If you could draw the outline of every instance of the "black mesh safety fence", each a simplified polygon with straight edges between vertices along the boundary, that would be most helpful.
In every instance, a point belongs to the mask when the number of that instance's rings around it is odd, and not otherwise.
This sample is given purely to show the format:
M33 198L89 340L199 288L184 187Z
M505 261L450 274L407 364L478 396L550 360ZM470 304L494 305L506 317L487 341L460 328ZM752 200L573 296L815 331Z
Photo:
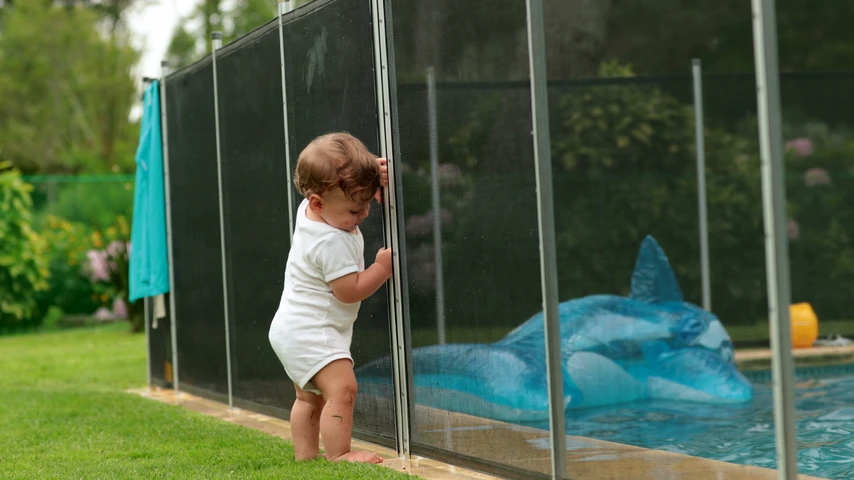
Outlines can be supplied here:
M736 362L734 340L768 329L765 256L754 75L733 75L722 70L704 50L673 45L656 32L674 33L697 21L705 7L694 5L662 15L652 15L658 4L635 8L625 5L586 9L570 20L570 11L551 3L545 32L548 57L549 108L560 304L561 335L567 434L581 439L568 447L569 472L583 467L578 454L599 440L743 464L768 466L775 456L773 436L758 430L773 423L772 409L757 407L772 395L769 387L747 379ZM699 176L694 66L698 59L702 93L704 167ZM728 25L708 23L709 38L722 38ZM749 20L749 7L735 9L745 14L727 21L743 24ZM708 240L708 270L702 265L703 237ZM632 16L646 19L647 25L630 29ZM673 467L664 463L655 469L665 476ZM710 295L704 295L703 276L709 279ZM750 53L752 39L745 37L742 47ZM701 204L705 206L707 221L700 217ZM610 52L609 57L596 54L599 48ZM756 428L746 434L745 422Z
M289 231L287 185L289 177L286 167L278 22L271 22L249 35L217 51L217 83L223 194L223 211L229 317L229 332L233 397L236 405L254 404L254 408L273 407L279 415L290 409L295 397L293 386L269 344L268 331L282 293L285 266L289 247Z
M658 16L653 9L602 3L574 10L560 2L545 2L551 161L569 472L580 476L603 463L576 461L609 442L775 469L771 384L757 375L742 375L734 347L768 346L769 322L755 79L751 58L743 59L738 73L726 71L707 48L658 48L658 30L686 34L703 16L696 7ZM552 472L536 178L525 2L383 0L386 10L393 132L403 285L411 451L510 478L549 478ZM289 245L288 228L303 197L287 187L301 150L316 136L333 131L350 131L374 153L381 152L373 0L315 0L281 17L286 91L282 92L278 18L217 52L217 66L226 276L223 284L211 57L166 78L176 318L163 318L150 335L149 354L154 382L168 386L172 378L170 321L176 321L181 387L221 401L228 392L224 295L228 300L228 331L234 403L287 419L295 391L269 344L267 332L280 300ZM854 73L782 73L781 78L792 302L810 304L825 332L854 334L846 287L854 280L854 252L851 245L854 206L850 109ZM359 384L353 436L395 446L396 424L389 292L384 288L362 303L351 348ZM739 41L751 50L741 24L750 21L749 8L741 4L728 24L702 26L730 52ZM362 226L367 266L384 244L383 208L376 204ZM704 169L699 176L693 55L702 60ZM703 232L708 243L708 271L702 263ZM808 392L797 390L803 409Z
M441 2L395 0L391 3L396 91L398 163L401 172L404 219L400 241L405 244L412 351L412 451L446 459L511 478L535 478L551 475L543 322L534 318L542 307L530 87L529 89L524 2ZM508 333L530 319L524 341L537 348L530 349L515 343ZM520 426L538 419L546 419L546 430ZM503 30L517 34L492 37L487 33Z
M846 349L854 337L854 307L849 300L854 278L854 186L854 116L851 109L854 103L854 71L842 72L804 72L782 76L780 84L782 114L781 123L785 153L786 179L785 185L789 263L791 283L791 335L794 346L799 350L820 344ZM851 448L845 441L849 428L845 426L815 430L813 419L836 419L835 412L852 404L847 387L851 378L845 361L832 361L839 370L830 375L817 372L805 375L804 381L796 383L794 404L798 446L797 456L799 472L826 478L846 478L854 476L854 463L835 459L851 458ZM780 62L798 58L796 43L780 46ZM820 17L823 22L834 22L835 13L828 11ZM811 29L799 25L796 35L806 35Z
M733 358L733 346L768 346L769 327L755 79L750 58L734 74L698 50L667 47L667 56L652 53L660 39L648 26L630 31L606 28L652 12L597 6L579 10L546 1L546 34L554 200L566 400L567 434L669 451L679 439L678 451L702 457L775 468L774 438L761 432L761 424L773 423L770 409L755 406L771 398L770 384L741 378ZM509 127L509 117L521 124L524 117L507 106L528 100L523 26L509 6L433 2L429 5L399 0L393 4L400 154L404 166L403 185L416 404L414 447L465 458L466 443L439 427L422 436L418 406L426 403L444 411L465 410L445 395L444 385L456 381L454 392L465 391L473 370L482 367L470 346L466 372L452 381L435 377L460 372L431 364L442 343L507 344L518 341L532 324L519 327L540 307L534 196L524 196L533 185L533 172L524 175L501 164L511 159L523 165L530 138L525 130ZM849 127L850 75L835 73L782 73L792 292L792 303L809 302L827 327L843 331L850 315L844 287L848 284L847 207L846 131ZM654 265L673 283L672 298L687 302L683 314L633 300L633 274L647 265L642 248L663 253L667 260ZM706 223L700 219L692 52L705 64L701 75ZM721 366L720 377L684 367L671 374L695 375L694 380L649 373L654 369L667 369L665 352L690 362L694 350L682 351L679 341L708 351L695 354ZM652 21L663 32L696 22L693 8ZM658 341L643 340L645 325L665 325L672 314L681 321ZM740 448L741 421L756 426L749 436L763 447ZM750 21L744 5L728 25L705 26L722 32ZM506 415L507 422L548 429L547 418L520 420ZM706 231L710 267L704 273L701 260L701 234ZM712 451L706 447L716 434L732 439L729 446ZM703 274L710 281L710 315L704 314ZM486 383L467 400L475 404L491 397ZM636 50L638 30L644 30L651 50ZM469 412L494 419L502 414L469 405ZM676 339L667 337L689 327L705 330ZM751 51L750 37L732 37L725 42L743 42L744 51ZM489 182L499 184L478 204L478 192L488 192ZM489 172L489 181L470 176L468 172ZM688 410L677 400L692 399L694 410ZM605 393L589 379L611 387ZM531 234L531 244L515 235ZM602 58L602 49L618 60ZM467 28L454 28L463 17ZM478 227L464 232L467 221Z
M172 238L175 309L180 388L190 391L209 392L219 399L228 394L225 324L223 297L222 266L214 104L213 72L210 56L193 66L166 78L167 131Z
M217 52L217 81L223 197L223 230L233 402L286 418L295 397L294 388L269 344L268 329L280 301L289 244L289 215L293 216L300 200L294 189L293 212L288 211L288 183L292 180L287 170L278 20L274 20ZM168 131L178 345L181 387L220 400L229 393L221 248L212 66L209 58L167 78ZM379 152L371 5L369 1L348 2L340 1L318 1L283 16L282 32L287 75L287 104L291 168L295 167L300 151L315 137L331 131L347 131L362 140L372 152ZM362 303L351 349L357 366L390 355L388 296L384 289ZM354 435L392 446L395 421L390 390L362 396L357 403ZM375 207L361 226L365 239L365 262L370 264L383 244L382 208ZM390 372L382 375L387 383L391 382Z
M647 235L652 236L665 252L686 302L702 306L699 213L692 77L684 74L654 77L557 80L549 82L553 182L560 299L564 342L580 342L569 327L579 315L602 321L585 307L600 295L629 296L641 245ZM756 329L767 340L767 301L758 152L756 143L753 75L705 75L703 87L706 96L740 95L741 110L712 103L706 108L706 196L711 263L710 273L713 307L733 342L753 342ZM478 329L474 319L492 306L477 303L504 297L525 299L540 293L535 241L529 261L513 266L513 277L529 280L515 292L478 296L466 279L448 273L465 267L448 258L448 212L442 212L446 341L495 341L520 325L522 301L489 311L490 329ZM436 308L437 274L434 265L432 213L417 210L418 202L428 211L431 194L430 166L425 162L422 166L406 170L404 181L407 221L408 268L414 348L439 342ZM479 91L491 91L501 98L528 95L526 81L437 82L433 102L438 112L437 133L439 158L446 158L462 137L483 148L489 141L473 135L455 115L463 117ZM608 429L608 412L618 412L633 397L631 382L606 394L607 408L586 408L582 378L575 384L566 376L565 393L582 406L567 409L567 434L664 449L660 437L641 429L619 431ZM429 158L429 87L425 84L399 83L398 104L401 114L400 138L405 161L413 157ZM608 335L620 337L629 326L621 324L582 334L581 338L592 336L600 349L617 348L605 341ZM440 164L439 178L442 203L453 197L456 170ZM488 235L478 241L459 242L460 254L472 262ZM663 433L677 434L687 421L683 415L668 417ZM515 191L524 179L517 176L492 195ZM499 216L524 224L522 210L508 210ZM513 422L547 430L548 418ZM491 110L470 124L479 126L495 116ZM455 304L454 295L469 296L467 304ZM740 124L729 120L735 115L746 117ZM738 168L728 169L727 162L734 160ZM630 415L649 415L629 409ZM415 354L416 379L420 366ZM509 252L516 240L503 247ZM583 441L574 448L589 448Z
M580 303L602 294L629 298L644 239L651 235L666 256L683 300L696 307L703 307L694 86L691 74L651 76L549 80L553 184L562 322L572 317L572 311L587 312ZM702 73L700 91L703 103L704 174L711 313L704 328L718 320L728 337L714 350L732 374L732 349L768 346L770 339L755 80L752 73ZM849 228L851 170L847 164L850 121L832 105L851 101L844 87L852 77L843 73L783 74L780 79L783 96L789 251L793 305L808 304L818 319L822 337L854 334L846 288L851 282ZM753 391L729 410L729 398L708 398L697 402L696 410L683 411L685 404L658 398L631 405L638 386L629 381L605 395L605 407L567 409L567 434L664 450L674 438L696 433L680 450L693 455L774 469L773 439L754 430L750 437L764 446L751 449L737 448L740 420L756 426L771 421L771 409L754 407L772 396L769 382L748 377L718 390ZM431 209L429 89L424 83L400 82L398 88L407 224L408 269L413 347L436 344L440 337L436 304L437 278ZM516 292L478 296L469 277L448 273L466 267L449 258L450 215L444 210L440 224L443 236L445 341L454 342L462 330L475 332L467 341L500 338L518 325L520 301L503 308L478 302L506 297L530 298L539 287L536 257L513 268L515 277L531 279ZM495 118L494 109L468 124L462 121L480 90L497 92L501 98L526 94L526 81L436 82L435 91L437 150L441 160L456 152L478 151L458 143L464 139L481 147L491 142L475 130ZM629 354L604 339L623 336L628 326L621 324L599 330L595 343L616 357ZM452 196L458 170L440 164L439 177L442 206ZM488 235L457 246L468 262L474 262ZM453 321L472 323L487 311L494 324L491 330L455 327ZM712 451L704 447L717 434L732 439L733 447ZM572 383L568 376L564 394L583 400L584 386ZM518 210L490 218L522 218ZM468 301L457 305L453 295L468 296ZM565 342L575 337L570 328L564 328ZM547 420L528 423L546 430ZM421 158L421 165L410 167L412 158ZM507 192L523 182L518 176ZM615 420L626 429L609 428ZM719 423L704 422L710 416L720 419ZM635 418L655 418L648 422L634 422ZM793 326L793 342L801 336Z
M552 159L563 363L565 368L566 434L589 439L578 442L573 449L590 448L595 440L660 448L662 439L696 430L696 445L711 441L715 432L702 429L703 421L668 403L680 396L696 395L698 410L717 400L700 392L692 355L709 361L709 369L719 368L736 376L732 344L714 346L714 354L690 345L705 329L723 342L721 323L702 311L703 302L697 167L692 78L688 75L638 82L627 79L551 80L549 91L549 110L551 117ZM716 293L733 279L716 276L713 285ZM750 389L749 382L733 382L745 396ZM711 144L707 162L714 165L718 157ZM574 468L573 454L569 454L570 472ZM710 205L709 216L721 213ZM660 421L654 418L658 411L664 412Z
M546 30L546 43L553 59L562 47L564 60L549 66L549 107L557 248L567 434L583 438L568 454L571 472L578 463L572 450L589 448L596 440L666 450L672 440L696 456L710 455L707 445L726 429L709 427L708 416L737 418L752 401L752 385L734 365L734 347L726 331L733 319L722 314L733 297L724 293L739 275L747 276L750 287L765 277L762 263L758 272L723 270L729 266L717 250L731 238L743 248L751 239L715 229L710 232L712 268L704 272L701 260L701 232L706 230L699 215L699 188L692 57L688 56L646 70L648 77L635 75L638 52L624 53L619 61L585 64L581 45L571 44L561 32ZM762 226L761 212L721 210L719 198L731 199L732 188L744 181L759 187L759 177L739 176L756 158L738 164L727 141L706 135L706 199L709 220L716 219L717 225ZM702 280L705 272L712 280L712 313L704 310ZM732 101L729 107L755 105L755 96ZM763 319L736 307L737 313L752 324ZM611 31L604 42L621 41L621 32ZM664 29L675 17L656 18ZM707 94L710 111L715 109L715 97ZM690 410L680 400L694 402ZM661 465L662 474L673 467ZM763 248L761 230L758 245Z

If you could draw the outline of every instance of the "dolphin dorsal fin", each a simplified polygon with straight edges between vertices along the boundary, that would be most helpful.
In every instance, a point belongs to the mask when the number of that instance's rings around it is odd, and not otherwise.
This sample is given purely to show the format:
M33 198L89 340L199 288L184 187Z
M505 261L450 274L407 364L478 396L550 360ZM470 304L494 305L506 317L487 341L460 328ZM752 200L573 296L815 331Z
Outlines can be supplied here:
M669 302L673 301L678 302L683 301L683 295L674 273L664 252L654 238L649 235L642 242L637 259L631 282L630 298L647 303Z

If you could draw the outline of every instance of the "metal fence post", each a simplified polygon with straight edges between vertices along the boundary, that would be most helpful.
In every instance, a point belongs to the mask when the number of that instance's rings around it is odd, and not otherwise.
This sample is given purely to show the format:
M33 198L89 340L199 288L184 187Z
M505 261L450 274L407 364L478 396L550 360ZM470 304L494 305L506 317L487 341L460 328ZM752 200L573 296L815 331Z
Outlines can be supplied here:
M147 384L149 388L151 388L152 380L151 347L150 326L151 320L150 316L152 312L150 304L151 297L143 297L144 313L145 336L147 349L147 359L146 363L147 367L146 371L147 375Z
M381 156L387 159L389 183L385 190L383 203L386 246L392 250L393 266L394 273L388 284L391 303L389 312L392 331L392 354L393 364L397 451L405 460L410 458L409 372L406 366L406 340L403 307L401 273L404 260L400 255L401 245L398 229L395 187L396 180L393 153L390 83L395 80L389 76L386 13L385 0L371 0L371 5L373 20L376 81L378 97L378 112Z
M771 338L774 412L779 479L784 480L793 480L798 476L797 465L796 434L794 419L794 380L791 344L789 305L791 301L787 227L785 180L781 119L781 109L775 6L775 0L752 0L754 54L755 60L764 221L766 245L766 269Z
M171 213L171 196L169 166L168 130L167 125L166 78L170 70L167 60L161 60L160 100L161 104L161 136L163 155L164 187L167 228L167 250L169 269L169 281L170 287L169 298L170 320L170 337L172 353L172 363L171 368L173 388L177 396L180 392L179 371L177 341L176 292L174 269L173 239L172 235L173 229Z
M289 240L292 244L293 238L295 212L293 206L294 199L293 186L293 172L291 168L289 137L289 124L287 102L287 93L286 70L283 35L283 29L282 16L291 11L291 2L288 0L277 0L278 10L277 18L278 26L282 93L284 128L285 158L287 173L288 216L289 228Z
M214 97L215 127L216 152L218 185L219 209L221 252L222 283L223 289L224 320L226 351L228 398L229 409L233 408L232 370L231 365L230 330L228 292L228 277L226 255L227 257L224 217L224 201L222 179L222 168L220 138L220 129L218 103L217 58L217 53L222 45L222 32L213 32L211 36L212 44L212 62Z
M439 344L446 344L446 339L443 260L443 250L441 216L440 185L438 154L437 97L435 71L431 66L427 72L427 92L431 177L433 221L433 234L434 250L437 328Z
M560 479L567 478L567 465L563 384L563 371L560 346L560 327L558 309L558 285L553 200L553 184L551 166L551 150L549 125L546 59L542 0L526 0L527 23L535 167L536 175L540 252L540 260L544 318L545 346L550 414L550 429L552 448L552 478Z
M710 269L709 258L707 203L705 167L704 125L703 108L702 81L701 59L693 59L692 64L693 90L694 98L697 169L698 201L700 228L701 269L702 283L702 293L703 309L711 311Z

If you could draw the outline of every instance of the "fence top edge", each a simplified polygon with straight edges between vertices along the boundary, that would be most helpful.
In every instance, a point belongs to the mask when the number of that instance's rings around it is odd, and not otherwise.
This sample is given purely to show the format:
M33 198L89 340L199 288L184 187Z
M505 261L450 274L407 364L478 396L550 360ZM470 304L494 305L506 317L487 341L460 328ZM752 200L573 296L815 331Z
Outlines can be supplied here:
M571 79L552 79L547 82L548 87L617 86L622 85L637 85L684 82L689 86L693 79L691 73L679 74L632 76L633 77L594 77ZM436 81L436 87L444 89L479 89L528 88L530 84L527 80L464 81L450 81ZM818 79L849 79L854 78L854 70L803 72L784 72L780 74L781 80ZM747 80L755 78L754 72L726 72L703 73L702 78L708 81ZM413 90L426 89L426 83L408 81L399 83L397 87L407 90Z
M278 22L276 18L274 18L263 24L257 27L243 36L235 39L221 48L217 53L217 58L219 59L238 52L241 49L259 40L272 32L276 32L278 29Z

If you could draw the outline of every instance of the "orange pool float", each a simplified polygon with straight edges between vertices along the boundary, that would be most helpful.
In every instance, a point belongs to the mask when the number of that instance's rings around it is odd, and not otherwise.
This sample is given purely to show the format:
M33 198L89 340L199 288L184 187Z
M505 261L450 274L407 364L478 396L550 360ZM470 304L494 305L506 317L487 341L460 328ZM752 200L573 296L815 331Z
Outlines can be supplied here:
M818 336L818 319L814 311L809 303L799 303L790 305L790 316L792 344L793 348L810 348L816 340Z

